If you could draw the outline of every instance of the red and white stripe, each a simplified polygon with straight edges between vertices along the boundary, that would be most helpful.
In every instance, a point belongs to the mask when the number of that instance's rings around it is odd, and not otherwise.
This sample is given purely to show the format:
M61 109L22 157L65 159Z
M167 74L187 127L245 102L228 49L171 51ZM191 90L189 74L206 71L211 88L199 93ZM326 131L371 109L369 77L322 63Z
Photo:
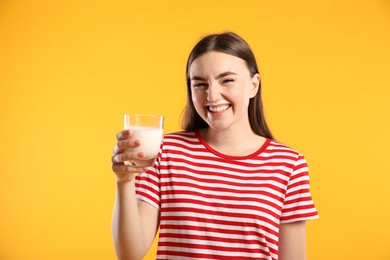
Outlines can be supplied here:
M160 232L157 259L261 259L274 260L278 259L278 237L280 223L286 223L317 218L318 214L311 197L307 163L303 156L294 150L284 145L268 139L261 149L249 156L230 156L219 153L206 144L196 132L181 132L164 136L164 141L154 168L136 177L137 197L160 209Z

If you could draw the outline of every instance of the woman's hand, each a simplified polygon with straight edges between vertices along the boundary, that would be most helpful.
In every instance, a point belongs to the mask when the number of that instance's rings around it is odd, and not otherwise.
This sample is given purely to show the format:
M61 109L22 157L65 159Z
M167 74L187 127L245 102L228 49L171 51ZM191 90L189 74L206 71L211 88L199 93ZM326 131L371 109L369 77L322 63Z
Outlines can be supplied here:
M125 182L129 182L133 180L138 173L142 172L147 170L147 168L140 168L133 166L129 163L133 159L141 159L145 157L145 154L142 152L135 153L128 150L131 148L137 147L140 145L140 141L136 139L131 139L131 130L123 130L117 134L116 139L117 137L117 144L113 150L112 163L112 168L117 177L117 181L124 183Z

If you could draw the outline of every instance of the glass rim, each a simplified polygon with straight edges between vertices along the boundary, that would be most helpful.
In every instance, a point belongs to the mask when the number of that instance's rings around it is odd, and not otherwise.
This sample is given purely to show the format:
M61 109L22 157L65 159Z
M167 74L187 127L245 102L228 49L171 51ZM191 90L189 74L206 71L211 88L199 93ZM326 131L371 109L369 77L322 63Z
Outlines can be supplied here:
M131 113L124 113L124 116L135 116L150 117L158 117L162 118L160 117L164 118L164 115L152 114L147 114Z

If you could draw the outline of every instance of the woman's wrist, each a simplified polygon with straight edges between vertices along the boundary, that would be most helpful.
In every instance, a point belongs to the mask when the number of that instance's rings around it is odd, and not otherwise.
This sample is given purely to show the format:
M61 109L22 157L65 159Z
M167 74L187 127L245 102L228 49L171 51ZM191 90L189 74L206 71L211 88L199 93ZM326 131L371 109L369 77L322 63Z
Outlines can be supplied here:
M124 175L117 175L116 178L117 185L125 185L130 183L134 183L135 181L135 175L133 174L128 174Z
M118 191L123 190L135 190L135 177L131 179L129 179L117 178L116 183L116 184Z

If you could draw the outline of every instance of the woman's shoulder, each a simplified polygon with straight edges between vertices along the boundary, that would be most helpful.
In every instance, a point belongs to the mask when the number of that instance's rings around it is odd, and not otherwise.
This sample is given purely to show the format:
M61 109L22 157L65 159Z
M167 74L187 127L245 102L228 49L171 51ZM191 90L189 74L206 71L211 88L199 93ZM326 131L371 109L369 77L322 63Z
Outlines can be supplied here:
M288 154L291 156L298 158L303 156L299 151L286 144L279 141L273 140L271 140L267 148L268 151L278 153Z

